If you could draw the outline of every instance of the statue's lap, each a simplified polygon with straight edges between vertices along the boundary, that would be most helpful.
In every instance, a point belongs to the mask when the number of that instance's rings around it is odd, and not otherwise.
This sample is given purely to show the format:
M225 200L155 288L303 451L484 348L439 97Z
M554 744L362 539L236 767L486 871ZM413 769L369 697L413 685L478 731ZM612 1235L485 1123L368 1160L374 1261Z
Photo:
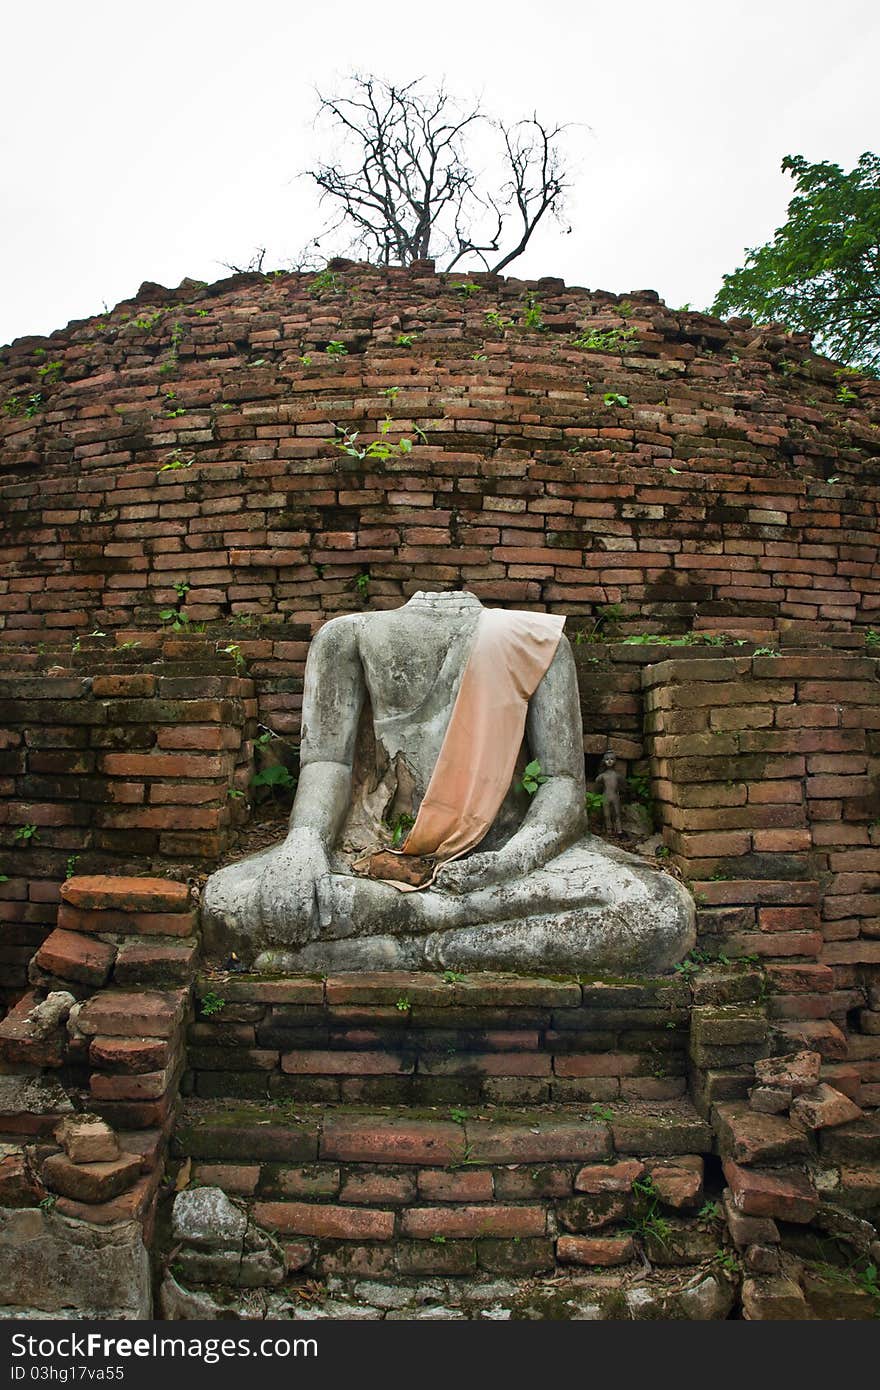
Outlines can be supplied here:
M694 901L679 882L647 863L589 836L528 875L470 893L454 894L432 889L403 894L388 884L345 873L332 873L324 887L325 921L305 938L293 939L287 923L295 917L292 902L285 912L284 894L273 866L281 847L219 871L208 881L203 904L203 919L209 951L221 956L233 949L257 970L494 969L578 973L591 969L658 974L672 969L694 944ZM274 876L270 906L260 896L262 875Z

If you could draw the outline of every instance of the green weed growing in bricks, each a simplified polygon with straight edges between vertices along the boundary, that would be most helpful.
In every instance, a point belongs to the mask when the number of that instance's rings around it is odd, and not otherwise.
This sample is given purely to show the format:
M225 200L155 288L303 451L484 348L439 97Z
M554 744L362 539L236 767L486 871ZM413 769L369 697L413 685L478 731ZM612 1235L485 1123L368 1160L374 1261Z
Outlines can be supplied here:
M184 459L176 450L160 467L157 471L157 476L166 471L177 471L190 468L194 461L194 455Z
M523 328L532 331L544 331L545 327L542 309L535 296L530 294L526 299L522 319Z
M189 631L191 626L191 620L185 609L165 609L160 611L159 616L161 621L169 626L171 630L176 632Z
M323 271L317 272L306 291L311 297L316 298L323 294L338 294L341 288L338 276L327 267Z
M38 838L39 834L38 827L30 822L16 828L13 832L12 838L18 842L26 845L31 843Z
M200 1012L205 1017L209 1017L221 1011L225 1006L226 1000L212 991L208 991L200 1000Z
M582 350L608 352L622 352L629 348L638 346L639 340L638 335L635 329L618 329L602 330L594 329L582 331L571 340L571 345Z
M62 375L64 366L63 360L55 360L45 364L37 368L37 374L42 377L47 384L56 384Z

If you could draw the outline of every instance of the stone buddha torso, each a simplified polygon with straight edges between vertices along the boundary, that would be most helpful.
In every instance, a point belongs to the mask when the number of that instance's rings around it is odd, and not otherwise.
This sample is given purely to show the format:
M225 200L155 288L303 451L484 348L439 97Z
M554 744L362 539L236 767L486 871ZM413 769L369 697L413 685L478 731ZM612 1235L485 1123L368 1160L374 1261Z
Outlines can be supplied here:
M483 607L472 593L418 593L396 610L335 617L318 632L310 650L304 685L300 777L286 841L272 849L221 869L209 878L203 898L203 926L208 950L221 956L233 949L257 970L429 968L578 971L588 966L618 970L671 968L694 943L694 903L679 883L618 849L585 835L583 738L575 666L564 637L528 700L523 747L542 764L542 785L531 798L513 781L494 821L477 847L441 867L429 888L408 894L352 870L355 856L401 815L415 816L437 763Z

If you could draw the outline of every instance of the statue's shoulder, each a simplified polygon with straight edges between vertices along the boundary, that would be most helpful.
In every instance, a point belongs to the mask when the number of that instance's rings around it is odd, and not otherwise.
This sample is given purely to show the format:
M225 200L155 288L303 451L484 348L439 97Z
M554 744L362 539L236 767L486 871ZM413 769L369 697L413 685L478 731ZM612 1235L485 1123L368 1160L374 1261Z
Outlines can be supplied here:
M323 624L314 635L311 642L311 652L315 654L342 654L345 650L356 651L362 618L362 614L344 614L332 618Z

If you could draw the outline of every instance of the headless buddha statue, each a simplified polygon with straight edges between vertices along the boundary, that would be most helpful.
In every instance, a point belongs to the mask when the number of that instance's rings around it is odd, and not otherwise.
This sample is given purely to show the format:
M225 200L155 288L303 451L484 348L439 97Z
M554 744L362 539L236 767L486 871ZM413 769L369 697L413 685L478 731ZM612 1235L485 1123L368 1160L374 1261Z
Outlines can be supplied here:
M487 609L470 592L418 593L396 610L342 616L326 623L311 643L306 670L302 717L301 770L287 837L280 845L214 872L205 887L202 914L206 945L214 955L234 951L257 971L444 969L575 973L586 970L664 972L680 961L694 943L694 903L677 880L586 833L582 729L574 660L558 617ZM389 852L392 826L403 840L398 864Z

